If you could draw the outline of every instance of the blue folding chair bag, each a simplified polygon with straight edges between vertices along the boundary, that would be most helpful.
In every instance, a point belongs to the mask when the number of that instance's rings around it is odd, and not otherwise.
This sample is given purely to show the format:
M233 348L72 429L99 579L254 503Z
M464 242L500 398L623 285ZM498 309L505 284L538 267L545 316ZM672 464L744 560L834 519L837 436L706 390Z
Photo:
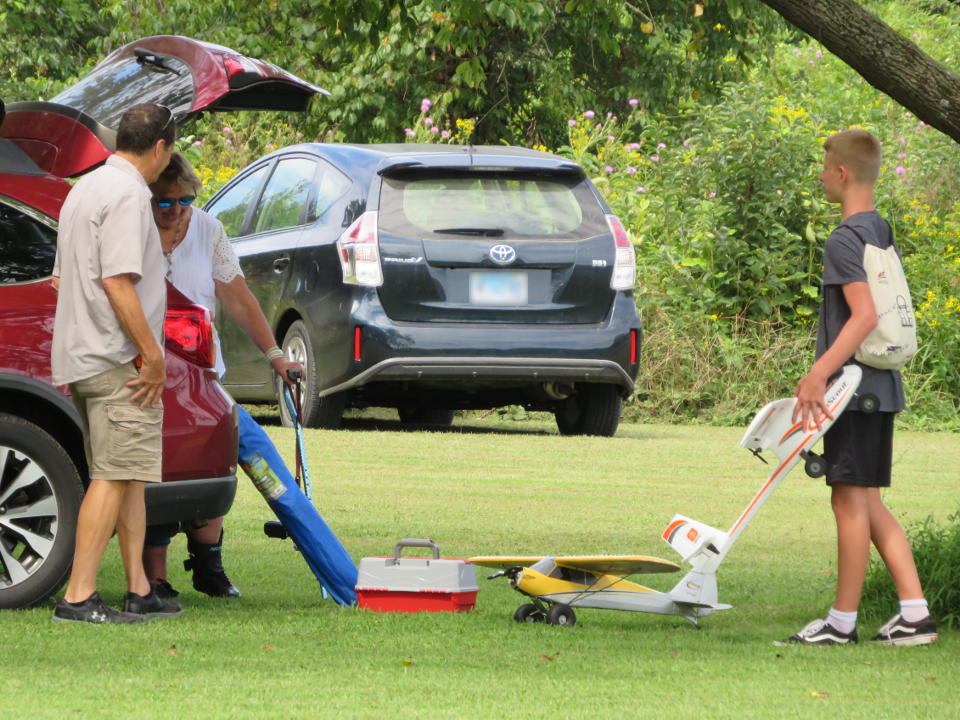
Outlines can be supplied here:
M266 432L243 408L238 406L239 434L239 462L295 542L317 580L337 603L348 606L356 603L357 569L343 545L325 522L313 504L300 489Z

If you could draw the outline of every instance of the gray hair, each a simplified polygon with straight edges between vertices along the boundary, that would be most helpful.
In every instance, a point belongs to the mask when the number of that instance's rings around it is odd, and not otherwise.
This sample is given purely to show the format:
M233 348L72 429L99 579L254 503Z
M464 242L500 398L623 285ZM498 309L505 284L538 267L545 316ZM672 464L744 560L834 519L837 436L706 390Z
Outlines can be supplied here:
M174 152L171 156L170 161L168 165L158 178L156 182L151 185L151 189L160 184L177 183L191 188L194 193L198 193L201 187L201 181L187 159L180 152Z

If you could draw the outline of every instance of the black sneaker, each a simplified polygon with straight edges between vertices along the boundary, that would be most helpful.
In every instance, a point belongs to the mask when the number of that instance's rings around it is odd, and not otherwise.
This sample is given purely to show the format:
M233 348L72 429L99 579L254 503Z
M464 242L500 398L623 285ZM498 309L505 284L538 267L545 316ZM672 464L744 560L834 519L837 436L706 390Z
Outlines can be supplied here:
M179 592L172 587L166 579L162 579L150 584L152 591L159 597L163 599L172 599L179 596Z
M132 614L147 619L174 618L182 615L182 609L180 605L166 600L160 597L152 589L145 597L132 592L126 592L124 599L124 612Z
M115 610L104 604L98 592L94 593L81 603L71 603L62 598L57 600L52 620L59 623L68 622L87 622L97 624L115 623L120 624L133 624L145 622L145 617Z
M871 639L879 644L888 645L913 646L933 643L938 640L935 622L929 614L924 619L914 622L909 622L903 619L902 615L898 613L879 629L877 635Z
M856 629L848 633L843 633L832 626L827 620L817 619L807 624L801 631L783 641L775 641L773 645L782 646L794 644L817 645L845 645L859 642Z

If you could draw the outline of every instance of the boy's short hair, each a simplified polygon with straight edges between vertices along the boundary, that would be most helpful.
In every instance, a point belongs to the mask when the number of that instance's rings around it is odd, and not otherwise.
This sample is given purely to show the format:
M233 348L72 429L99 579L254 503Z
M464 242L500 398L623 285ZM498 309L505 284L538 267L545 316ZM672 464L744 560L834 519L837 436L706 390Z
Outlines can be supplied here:
M859 129L851 129L839 132L827 138L824 144L825 151L837 165L842 165L848 168L858 182L871 185L875 183L879 175L881 164L881 145L879 141L874 135L867 131Z
M156 182L150 185L151 189L160 184L175 183L191 188L194 194L198 193L201 187L201 181L187 159L180 152L174 152L171 156L170 161L166 168L161 173Z
M172 146L176 138L176 125L171 109L152 103L142 103L131 107L122 114L117 133L116 146L117 150L140 155L144 154L160 140L164 140L168 146Z

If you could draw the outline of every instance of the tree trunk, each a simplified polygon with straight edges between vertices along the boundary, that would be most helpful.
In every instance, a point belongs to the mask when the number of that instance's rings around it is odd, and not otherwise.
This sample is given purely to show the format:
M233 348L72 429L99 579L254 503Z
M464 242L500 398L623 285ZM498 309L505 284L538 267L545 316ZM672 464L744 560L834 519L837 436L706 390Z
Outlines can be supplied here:
M852 0L761 0L791 23L813 37L855 70L869 83L927 123L960 143L960 76L925 54L914 44Z

